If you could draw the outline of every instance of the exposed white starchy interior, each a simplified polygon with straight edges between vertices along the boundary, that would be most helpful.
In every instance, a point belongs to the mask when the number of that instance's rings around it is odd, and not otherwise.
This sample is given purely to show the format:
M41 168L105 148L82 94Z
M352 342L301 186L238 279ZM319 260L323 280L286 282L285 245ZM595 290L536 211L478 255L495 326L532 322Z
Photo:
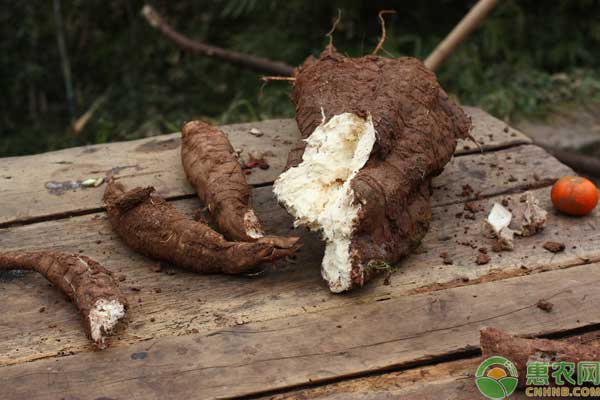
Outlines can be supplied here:
M92 340L100 345L104 345L104 333L110 333L117 323L125 314L125 310L124 305L117 300L113 300L99 299L89 313L89 317Z
M495 202L488 216L488 222L496 233L497 234L503 229L509 226L512 219L512 213L500 204Z
M486 230L489 232L490 236L496 237L503 248L512 249L513 245L514 232L509 226L513 216L511 212L499 203L494 203L492 208L486 220Z
M244 216L244 221L246 233L249 237L256 239L260 238L264 236L264 232L260 228L259 221L253 210L249 209Z
M352 179L368 160L376 139L376 134L371 117L365 119L351 113L343 113L318 126L306 140L306 146L302 161L297 167L291 168L280 176L274 184L274 192L278 199L296 219L295 225L305 225L314 230L321 230L326 241L326 248L322 266L322 275L333 292L339 292L350 289L351 283L350 241L354 223L361 206L354 204L354 194L350 185Z

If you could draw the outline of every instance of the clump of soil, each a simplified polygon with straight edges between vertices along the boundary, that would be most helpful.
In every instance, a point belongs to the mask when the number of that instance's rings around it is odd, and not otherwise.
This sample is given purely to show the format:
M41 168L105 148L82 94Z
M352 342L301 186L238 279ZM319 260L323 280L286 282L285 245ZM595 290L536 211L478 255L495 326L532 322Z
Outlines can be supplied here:
M489 263L491 259L489 255L486 253L479 253L476 259L476 263L479 265L484 265Z
M551 312L553 308L553 303L549 302L549 301L544 299L541 299L537 302L536 306L540 309L547 312Z
M443 252L440 254L440 258L442 258L443 264L447 265L451 265L453 264L453 260L452 259L447 252Z
M550 241L548 241L544 243L543 248L553 253L556 253L561 252L565 250L565 245L562 243Z

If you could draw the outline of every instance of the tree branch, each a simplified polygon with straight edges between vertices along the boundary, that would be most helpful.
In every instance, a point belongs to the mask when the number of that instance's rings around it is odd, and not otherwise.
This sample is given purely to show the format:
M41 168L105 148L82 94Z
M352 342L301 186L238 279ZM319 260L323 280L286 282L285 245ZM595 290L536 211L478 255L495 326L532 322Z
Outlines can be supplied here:
M222 48L209 45L189 38L174 30L158 13L152 6L146 4L142 9L141 13L150 25L158 30L182 49L191 53L203 55L220 59L227 62L260 72L285 76L291 76L294 68L288 64L234 51L227 50Z

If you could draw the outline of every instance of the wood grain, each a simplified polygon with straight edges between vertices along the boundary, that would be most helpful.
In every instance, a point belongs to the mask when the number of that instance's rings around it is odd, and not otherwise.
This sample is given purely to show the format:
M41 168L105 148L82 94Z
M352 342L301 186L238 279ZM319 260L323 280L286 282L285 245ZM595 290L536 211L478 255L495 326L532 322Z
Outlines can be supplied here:
M477 349L480 329L485 326L499 326L509 333L535 335L562 332L598 323L597 305L600 301L600 271L598 263L556 271L395 299L256 323L201 334L157 339L96 353L92 352L0 368L0 381L6 399L52 399L71 396L82 399L103 397L156 399L169 398L219 398L257 393L378 371L386 368L406 366L416 362L431 362L441 357ZM536 304L540 297L554 302L554 310L550 313L537 309Z
M113 175L122 178L125 183L139 186L155 185L167 199L194 194L182 171L179 153L180 135L176 133L132 141L73 148L32 156L4 158L0 164L0 196L2 203L0 210L0 226L33 220L56 218L101 210L103 186L96 188L60 189L70 182ZM228 134L234 148L243 150L242 157L252 153L264 155L271 168L266 170L254 169L248 179L249 184L260 185L271 182L278 176L284 167L289 149L299 136L294 120L271 120L262 122L222 126L223 130ZM468 107L467 112L472 116L474 124L473 135L486 151L531 142L524 135L480 110ZM471 142L460 142L456 154L464 154L479 151ZM249 133L251 128L257 128L263 135L258 137ZM53 185L58 185L59 189L48 189Z
M0 230L0 247L8 249L50 248L67 251L80 251L127 278L123 283L131 305L129 326L112 342L115 347L163 336L182 335L261 321L386 300L420 292L429 292L455 286L462 286L577 265L600 260L600 219L597 211L585 218L575 219L553 213L549 198L549 187L534 191L544 208L550 211L547 229L538 235L517 240L513 252L494 253L490 251L493 241L482 236L480 229L481 221L496 201L507 200L510 207L518 207L520 195L505 195L476 202L474 206L483 210L476 214L474 220L466 219L463 203L435 208L431 229L417 253L403 260L385 286L383 276L360 290L346 295L332 295L324 285L319 270L324 247L316 235L299 228L293 233L301 235L304 246L297 258L266 268L262 275L254 277L202 276L167 267L162 273L152 272L157 262L130 252L113 233L103 213ZM0 306L0 365L4 365L90 349L74 307L66 301L37 274L1 275L0 294ZM267 230L277 234L290 234L291 219L273 200L268 187L254 190L258 214L267 222ZM200 205L194 198L173 202L187 215L193 214ZM541 247L548 240L565 242L567 249L554 255ZM475 261L480 247L488 248L492 260L486 265L477 265ZM447 266L439 255L447 252L454 264ZM44 314L37 311L42 307L46 307Z
M483 358L475 357L446 362L428 366L407 369L360 378L344 380L336 383L297 390L275 395L261 397L261 399L282 400L306 400L310 399L323 400L346 399L351 400L374 399L436 400L440 399L459 400L485 399L476 388L474 374ZM600 346L600 331L593 330L584 334L560 339L573 343ZM509 399L527 399L525 391L516 391Z

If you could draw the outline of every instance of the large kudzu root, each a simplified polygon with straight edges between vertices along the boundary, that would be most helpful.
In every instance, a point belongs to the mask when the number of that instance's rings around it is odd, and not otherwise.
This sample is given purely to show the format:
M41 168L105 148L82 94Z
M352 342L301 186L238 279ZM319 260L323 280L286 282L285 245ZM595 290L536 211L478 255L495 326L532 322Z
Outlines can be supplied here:
M600 361L600 348L593 346L582 344L576 344L562 341L543 339L530 339L515 337L493 328L485 328L480 331L480 344L482 351L482 355L484 359L494 355L498 355L506 358L514 364L518 372L519 386L522 387L526 386L527 366L528 362L537 362L548 363L549 367L549 371L551 371L550 365L554 362L571 362L576 364L582 361Z
M435 76L418 60L411 58L390 59L372 55L359 58L347 58L329 46L318 59L310 57L297 69L292 96L296 110L296 119L303 139L289 152L286 170L275 183L274 191L279 200L296 218L297 222L322 231L327 244L321 270L332 291L338 292L361 286L384 265L389 267L416 247L427 231L431 216L430 195L430 180L441 172L455 150L457 139L468 137L471 121L437 83Z
M121 292L111 272L95 261L85 256L46 251L34 252L13 251L11 252L0 252L0 270L22 269L37 271L45 277L55 286L69 297L79 310L83 318L87 336L101 349L107 346L106 337L112 332L119 321L124 317L127 306L126 298Z
M193 185L199 197L214 218L220 232L229 240L251 242L261 238L265 242L271 242L279 246L291 246L298 240L294 238L272 237L265 237L264 230L260 221L250 206L251 189L247 182L237 159L234 155L233 149L225 133L210 124L200 121L192 121L185 124L182 129L182 140L181 155L183 167L189 182Z
M259 239L253 242L230 242L205 224L188 219L173 206L154 193L154 188L136 188L126 192L121 184L112 180L108 183L104 198L110 222L114 229L125 242L129 246L136 251L156 259L167 261L196 272L237 274L245 272L264 262L270 262L293 254L299 247L296 239L291 238L284 243L274 243L269 238Z

